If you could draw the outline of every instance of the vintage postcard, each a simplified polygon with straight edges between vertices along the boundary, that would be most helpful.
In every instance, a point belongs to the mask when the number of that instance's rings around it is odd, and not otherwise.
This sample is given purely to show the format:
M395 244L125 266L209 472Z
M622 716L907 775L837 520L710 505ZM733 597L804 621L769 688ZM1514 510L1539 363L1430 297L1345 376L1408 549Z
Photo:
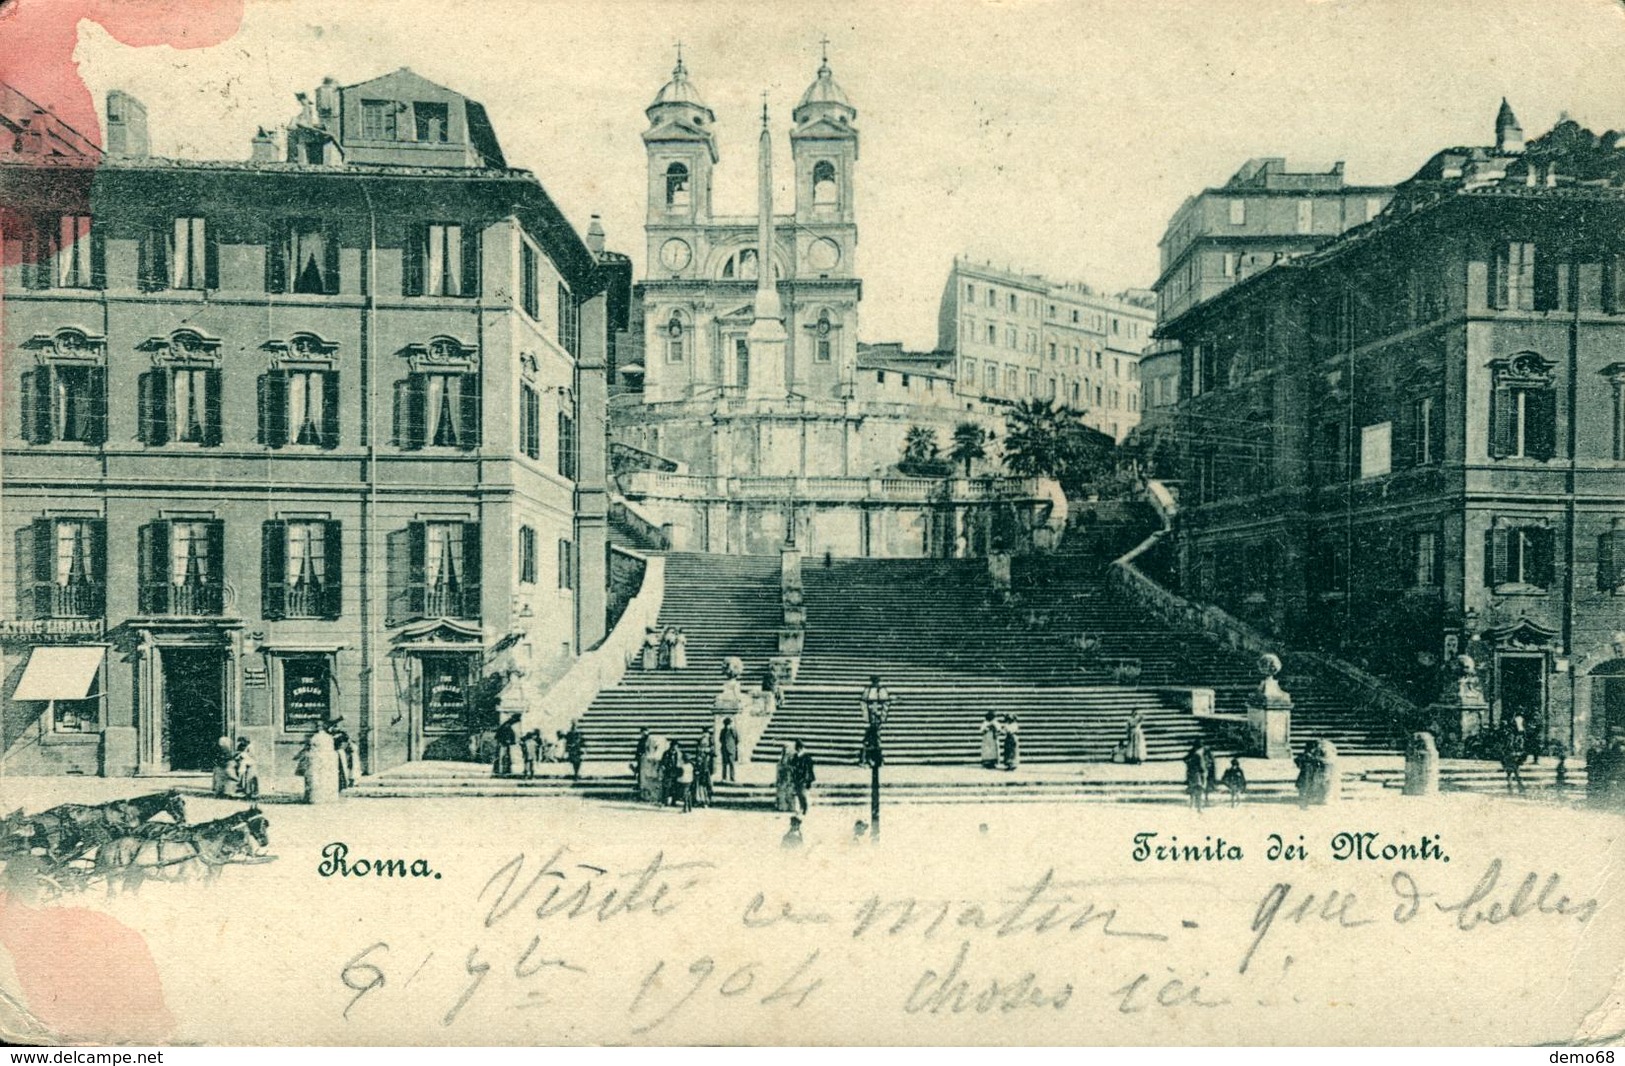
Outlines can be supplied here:
M1625 7L1613 0L1125 0L832 3L291 0L0 0L0 1034L13 1043L166 1045L1071 1044L1610 1045L1625 1029L1625 95Z

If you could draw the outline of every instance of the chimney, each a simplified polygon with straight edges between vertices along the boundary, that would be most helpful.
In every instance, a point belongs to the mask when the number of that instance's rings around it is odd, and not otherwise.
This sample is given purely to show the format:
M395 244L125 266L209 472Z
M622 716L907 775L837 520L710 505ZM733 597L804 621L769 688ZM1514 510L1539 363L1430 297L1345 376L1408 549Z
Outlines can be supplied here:
M120 90L111 90L106 97L107 127L106 151L108 155L129 158L148 158L150 151L146 108L138 99Z
M588 248L596 255L602 254L605 249L605 232L602 226L600 215L592 214L585 241Z
M261 127L257 131L252 140L250 161L258 163L277 161L277 146L275 134Z

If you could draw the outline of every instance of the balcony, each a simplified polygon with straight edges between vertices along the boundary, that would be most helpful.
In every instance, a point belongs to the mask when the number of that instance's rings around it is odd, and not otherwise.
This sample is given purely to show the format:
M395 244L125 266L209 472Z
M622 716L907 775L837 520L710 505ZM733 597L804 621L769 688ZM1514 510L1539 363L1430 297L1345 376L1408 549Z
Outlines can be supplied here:
M333 591L323 584L315 583L301 583L287 588L284 594L284 618L322 618L336 615Z
M103 587L98 583L87 581L76 581L65 585L54 584L38 586L36 590L36 609L39 616L46 618L83 618L100 617L103 612Z
M222 613L224 597L223 583L209 580L189 580L180 584L169 582L143 582L140 591L141 611L150 615L191 616L214 616Z
M430 618L476 618L480 615L477 590L464 588L455 584L427 585L423 590L423 609L420 615Z

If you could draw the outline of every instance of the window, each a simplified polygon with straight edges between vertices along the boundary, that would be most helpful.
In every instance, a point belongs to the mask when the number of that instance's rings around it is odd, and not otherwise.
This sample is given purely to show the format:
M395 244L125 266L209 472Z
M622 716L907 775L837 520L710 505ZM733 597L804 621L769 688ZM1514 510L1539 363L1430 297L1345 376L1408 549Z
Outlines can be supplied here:
M1612 457L1615 462L1625 462L1625 364L1616 364L1607 369L1611 374L1612 393L1611 402L1611 418L1613 435Z
M575 586L574 575L575 562L573 541L562 539L558 541L558 585L560 589L573 590Z
M877 384L884 385L886 382L886 373L883 369L876 372L876 378Z
M1017 330L1013 327L1006 327L1006 346L1012 350L1019 350L1019 342Z
M1008 295L1007 302L1007 308L1008 312L1013 314L1017 312L1019 307L1018 298L1016 294L1013 293Z
M1297 208L1296 229L1298 234L1310 234L1313 230L1313 201L1305 199L1297 202Z
M687 166L680 162L673 162L668 166L665 176L665 191L667 207L676 209L689 207L691 201L690 176Z
M1018 369L1013 366L1008 366L1006 372L1006 390L1008 395L1013 396L1017 395L1019 391L1019 384Z
M1229 200L1228 208L1229 212L1229 221L1231 225L1244 225L1246 217L1246 201L1239 199Z
M1079 406L1080 402L1080 384L1075 382L1071 386L1071 404L1075 407Z
M531 459L540 459L540 397L535 388L526 382L520 385L520 451Z
M105 581L105 525L101 519L71 518L41 518L33 521L31 541L33 582L32 586L33 618L99 617L103 612Z
M1412 457L1414 466L1429 466L1438 459L1438 446L1433 437L1442 426L1435 417L1433 397L1421 397L1412 401L1411 407Z
M1340 421L1328 421L1321 425L1317 451L1320 479L1321 483L1331 483L1343 480L1347 477L1348 465L1346 454L1346 441L1343 425Z
M413 450L428 446L473 449L479 445L479 379L476 373L421 372L412 374L397 386L396 409L397 416L396 439L400 447Z
M557 415L558 449L558 473L567 479L576 480L578 471L578 450L576 422L572 412L562 409Z
M1222 272L1224 277L1234 277L1236 273L1237 263L1237 256L1233 253L1224 253L1223 258Z
M997 329L995 324L989 323L987 326L987 344L991 345L995 345L997 341Z
M665 330L666 362L671 363L682 363L685 359L685 328L683 320L679 314L674 312L666 323Z
M1383 205L1381 199L1376 197L1368 197L1365 201L1365 214L1367 221L1374 219L1380 214Z
M1391 423L1385 422L1361 427L1360 478L1370 478L1383 476L1391 473Z
M1049 342L1047 346L1049 360L1052 362L1056 361L1057 357L1057 344L1054 342Z
M279 656L276 661L280 671L283 731L295 733L312 733L332 716L332 682L330 657L325 654Z
M1532 242L1511 242L1498 245L1490 264L1488 303L1493 309L1532 310L1535 306L1535 278L1536 248Z
M573 295L567 287L561 284L557 286L557 340L560 346L572 356L579 355L580 330L579 325L579 306Z
M1039 377L1037 371L1029 370L1027 373L1027 395L1036 397L1038 393L1038 387Z
M985 388L988 394L992 394L998 392L998 368L996 364L989 362L985 368Z
M197 520L155 521L142 528L138 536L140 611L150 615L218 615L223 604L223 523L217 520Z
M537 581L537 539L535 529L529 526L521 526L519 532L519 579L521 583L534 585Z
M106 399L105 370L98 366L41 364L38 368L21 374L21 405L23 437L28 443L46 443L60 441L99 444L106 441Z
M525 314L533 320L539 320L539 255L534 246L527 241L521 241L521 307Z
M339 522L323 520L270 520L262 526L262 558L263 610L266 618L338 618L341 606L341 536Z
M339 376L337 371L305 368L271 370L260 380L260 438L262 443L274 448L290 444L335 448L339 443Z
M1538 525L1503 525L1498 523L1486 532L1486 586L1493 590L1508 586L1549 588L1554 578L1553 563L1554 536L1551 528Z
M1615 519L1612 527L1597 538L1598 549L1597 582L1599 590L1617 595L1625 595L1625 519Z
M139 249L139 281L142 288L150 290L170 289L179 290L219 288L217 247L210 236L206 220L200 217L178 217L163 225L154 227L146 236Z
M1602 303L1604 311L1611 314L1625 313L1625 255L1609 254L1603 257L1602 284Z
M734 385L740 389L748 389L750 377L750 352L748 340L745 336L735 336L733 343L735 357L734 361L735 373Z
M977 378L977 365L974 359L966 358L963 362L963 377L969 383L974 384Z
M986 306L992 308L996 306L996 290L989 286L986 292Z
M156 368L141 375L138 386L139 427L141 440L150 445L180 442L211 446L221 444L221 370L178 365L172 368Z
M836 172L833 163L826 160L821 160L814 165L812 172L813 200L814 206L834 206L838 201L838 189L836 181Z
M416 140L420 142L437 143L447 143L449 135L449 119L448 104L441 102L437 103L417 101L412 105Z
M965 292L967 302L973 303L975 298L975 288L974 284L966 283Z
M1556 450L1556 396L1552 378L1552 366L1535 352L1524 352L1507 359L1494 361L1491 365L1494 382L1491 404L1489 452L1493 458L1525 458L1548 460L1554 457Z
M1440 584L1439 550L1439 538L1436 532L1430 530L1412 531L1409 535L1410 586L1417 588L1433 588Z
M422 683L423 730L425 734L462 733L472 727L469 716L471 706L470 693L477 686L480 667L477 655L455 653L435 653L420 656Z
M1050 376L1047 380L1047 390L1045 395L1048 400L1053 401L1057 398L1056 378Z
M340 291L338 231L335 224L309 219L296 219L286 223L279 245L267 257L268 271L267 290L274 293L335 294Z
M25 266L24 281L29 288L100 288L104 286L104 247L99 228L93 228L91 216L72 214L43 219L26 233L23 260Z
M820 311L816 325L815 360L821 363L827 363L832 361L832 339L833 325L828 311Z
M369 140L397 140L399 136L398 117L403 105L393 100L372 100L362 99L361 104L361 138Z
M479 293L479 249L477 232L455 223L427 223L414 226L404 279L404 294L409 295L450 296L473 296Z
M454 521L428 521L411 526L413 554L409 595L413 612L418 617L478 618L480 613L480 528L477 523Z
M1071 313L1071 322L1076 325L1080 323L1080 312L1075 308Z

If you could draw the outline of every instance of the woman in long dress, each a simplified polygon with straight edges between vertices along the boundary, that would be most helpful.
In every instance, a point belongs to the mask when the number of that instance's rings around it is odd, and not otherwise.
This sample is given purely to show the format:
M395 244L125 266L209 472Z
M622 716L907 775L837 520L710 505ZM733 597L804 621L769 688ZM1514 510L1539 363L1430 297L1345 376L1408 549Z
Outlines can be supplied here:
M1015 715L1009 715L1004 724L1003 746L1004 766L1005 770L1013 770L1019 767L1020 757L1019 725Z
M980 728L980 756L983 767L987 769L997 768L1000 756L1000 746L999 725L994 711L989 710L986 714Z
M781 755L776 768L775 789L775 811L788 812L795 808L793 758L790 746L785 744L781 749Z
M1136 764L1144 762L1147 758L1147 745L1142 714L1136 709L1128 719L1125 734L1125 759L1127 763Z

